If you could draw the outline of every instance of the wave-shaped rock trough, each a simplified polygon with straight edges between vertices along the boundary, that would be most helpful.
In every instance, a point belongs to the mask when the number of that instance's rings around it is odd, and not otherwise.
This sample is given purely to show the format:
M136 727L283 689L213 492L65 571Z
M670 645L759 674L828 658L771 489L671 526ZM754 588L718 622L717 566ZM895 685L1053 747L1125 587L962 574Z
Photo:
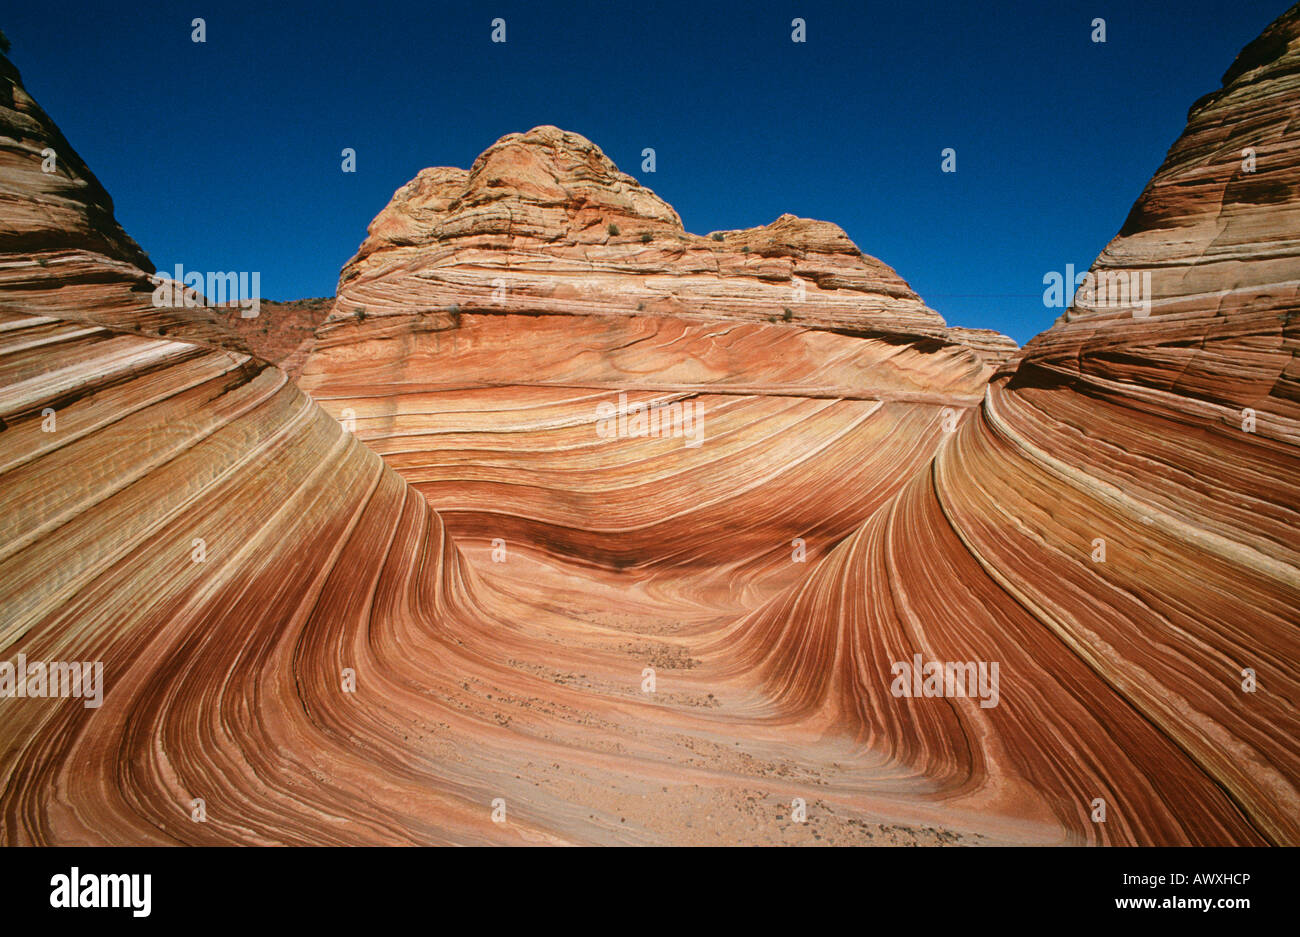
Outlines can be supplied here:
M469 169L426 169L377 217L310 349L294 340L296 383L252 352L212 310L155 307L148 260L112 219L111 201L73 153L55 179L31 162L50 141L72 153L5 61L0 65L0 202L13 229L0 238L0 660L102 660L107 687L97 709L76 700L0 698L0 834L7 843L1300 843L1298 482L1295 337L1300 7L1251 44L1205 100L1094 271L1152 272L1149 316L1081 294L1060 322L1021 351L994 333L948 328L889 267L861 253L836 226L786 216L763 228L696 238L669 207L580 137L550 127L504 137ZM895 666L921 660L998 664L997 700L896 696ZM641 435L609 414L638 408L693 417L689 432Z

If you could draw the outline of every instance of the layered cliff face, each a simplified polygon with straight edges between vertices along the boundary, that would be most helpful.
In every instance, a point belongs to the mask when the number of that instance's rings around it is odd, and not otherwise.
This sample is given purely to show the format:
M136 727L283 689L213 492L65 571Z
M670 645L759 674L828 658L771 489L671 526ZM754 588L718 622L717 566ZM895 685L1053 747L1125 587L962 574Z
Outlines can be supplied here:
M1092 273L1152 271L1152 290L1121 308L1094 278L1062 321L1021 352L995 333L947 328L888 266L862 254L835 225L784 216L765 228L696 238L673 211L579 136L547 127L502 138L467 170L426 169L375 219L311 348L281 329L302 389L224 326L221 310L154 307L146 259L112 220L110 202L73 154L61 181L40 175L40 150L67 146L0 58L10 90L0 104L0 193L13 228L0 243L1 438L0 661L102 661L103 701L0 698L0 835L9 843L1298 843L1300 599L1294 378L1300 7L1243 52L1219 91L1194 106L1187 130ZM898 671L919 661L970 667L969 693L931 694ZM1247 146L1258 154L1254 174L1236 174Z

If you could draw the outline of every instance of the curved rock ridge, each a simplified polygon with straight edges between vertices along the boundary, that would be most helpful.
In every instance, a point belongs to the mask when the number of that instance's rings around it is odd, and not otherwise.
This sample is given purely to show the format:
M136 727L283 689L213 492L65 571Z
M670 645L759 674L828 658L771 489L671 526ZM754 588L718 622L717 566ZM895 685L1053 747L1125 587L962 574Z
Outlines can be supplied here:
M384 327L421 329L458 311L576 315L637 314L791 322L806 326L967 344L997 364L1017 350L1011 339L987 330L948 330L939 314L928 308L891 267L862 253L838 225L786 215L763 227L698 236L686 233L675 210L634 178L619 171L597 146L578 134L546 126L505 136L478 157L470 169L427 168L399 190L371 224L365 241L342 271L335 310L319 333L322 341L352 342L349 327L358 316L393 320Z
M140 333L157 313L139 292L108 297L48 274L41 287L0 281L0 453L0 660L102 660L106 690L98 709L74 700L0 698L0 839L8 843L1300 844L1300 454L1291 424L1295 263L1286 250L1297 192L1216 210L1241 255L1230 264L1184 237L1207 223L1194 198L1201 157L1169 161L1095 270L1134 243L1152 270L1174 271L1147 318L1077 305L1015 361L959 341L831 226L793 219L635 261L681 229L674 213L577 136L542 128L502 139L469 170L426 170L345 270L338 300L295 384L200 321L191 340ZM1244 51L1216 95L1199 102L1170 159L1198 136L1239 152L1300 99L1291 75L1300 6ZM781 277L802 263L814 318L761 314L779 283L747 272L681 273L717 246L747 263L765 242ZM1291 180L1298 158L1293 120L1271 137L1269 173ZM617 315L565 279L590 255L603 258L595 287ZM899 679L927 662L948 666L954 685ZM128 259L95 252L95 269L144 276ZM20 251L0 262L34 280L42 267ZM656 280L677 303L635 311ZM38 199L33 179L0 173L0 184Z

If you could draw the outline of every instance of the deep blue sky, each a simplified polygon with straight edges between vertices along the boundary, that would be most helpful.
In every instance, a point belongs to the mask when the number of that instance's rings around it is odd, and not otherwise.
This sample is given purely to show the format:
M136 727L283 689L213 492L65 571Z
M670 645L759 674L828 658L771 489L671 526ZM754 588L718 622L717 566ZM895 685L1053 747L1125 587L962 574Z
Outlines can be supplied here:
M160 4L11 3L0 16L26 84L113 195L119 219L161 269L259 270L267 299L333 295L339 270L394 191L427 165L466 166L500 135L549 123L583 134L677 209L690 232L767 224L784 212L837 222L867 252L889 263L952 325L996 327L1023 343L1060 313L1042 306L1042 275L1070 263L1085 269L1115 232L1185 122L1188 105L1218 84L1237 52L1288 6L1287 0L1029 0L1005 3L845 2L439 2L299 3L217 0ZM358 153L358 173L342 174L340 150L350 145ZM657 150L657 173L642 174L640 152L649 145ZM206 17L207 44L190 42L192 17ZM942 148L956 148L958 172L940 173ZM490 43L490 21L507 19L507 43ZM807 44L791 43L791 19L807 20ZM1094 17L1106 18L1107 43L1089 40Z

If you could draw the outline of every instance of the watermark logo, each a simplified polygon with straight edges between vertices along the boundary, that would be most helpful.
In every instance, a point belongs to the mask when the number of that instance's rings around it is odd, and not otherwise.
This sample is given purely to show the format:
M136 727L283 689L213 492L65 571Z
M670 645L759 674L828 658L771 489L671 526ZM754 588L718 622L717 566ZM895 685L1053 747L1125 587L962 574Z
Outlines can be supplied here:
M704 440L703 409L699 402L694 400L628 404L626 392L620 392L617 408L611 401L601 401L596 407L596 429L601 438L629 437L684 438L686 448L698 448Z
M892 663L891 672L894 676L890 690L895 698L909 697L926 698L979 698L981 708L992 708L998 705L999 662L923 661L920 654L915 654L912 661L897 661Z
M55 874L50 881L51 886L50 905L55 908L130 908L134 917L148 917L151 911L151 874L81 874L78 867L72 866L69 874Z
M154 307L188 308L236 305L241 309L241 318L256 318L260 312L260 272L226 272L222 271L202 273L197 271L184 272L182 264L176 264L173 278L155 274L149 278L156 286L152 299Z
M1044 285L1043 302L1047 308L1065 308L1067 287L1075 288L1072 305L1078 309L1089 311L1105 308L1131 308L1134 318L1145 318L1150 314L1152 295L1150 271L1103 270L1077 273L1073 264L1067 264L1064 275L1054 270L1045 274L1042 281Z
M0 660L0 698L82 698L85 708L98 709L102 703L103 685L103 662L28 661L25 654L19 653L16 662Z

